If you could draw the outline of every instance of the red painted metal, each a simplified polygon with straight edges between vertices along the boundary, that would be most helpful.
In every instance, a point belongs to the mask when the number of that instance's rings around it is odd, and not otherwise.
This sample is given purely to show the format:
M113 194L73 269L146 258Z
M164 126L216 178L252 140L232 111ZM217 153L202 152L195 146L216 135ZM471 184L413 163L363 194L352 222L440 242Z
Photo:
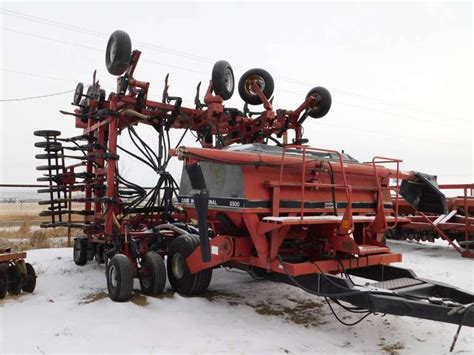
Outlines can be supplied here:
M432 232L447 242L464 257L474 258L474 253L470 244L474 239L474 184L443 184L438 187L441 191L459 190L463 191L463 195L447 198L450 215L428 214L424 214L417 211L405 201L399 201L400 213L408 217L411 222L400 227L397 233L404 234L404 232L411 232L410 236L418 234L424 236L423 233ZM459 233L463 233L464 240L458 238ZM459 242L465 242L465 247L460 247ZM429 240L434 240L430 237Z
M400 160L375 156L370 163L358 163L346 160L343 154L337 151L294 144L284 146L280 155L255 152L240 152L218 149L236 143L263 143L272 135L282 136L292 129L295 133L296 143L302 140L300 116L314 105L315 97L309 96L294 110L275 110L258 85L253 82L253 88L263 103L264 111L254 117L225 110L223 98L213 92L212 81L208 86L204 99L205 104L190 108L171 103L166 79L163 102L148 100L149 83L132 78L141 53L135 50L126 76L117 79L117 93L111 93L106 101L91 97L86 100L90 112L101 112L100 115L85 115L80 107L74 113L76 127L82 130L82 135L92 147L88 150L85 164L74 164L65 168L74 174L84 168L89 177L84 182L84 231L90 243L100 243L120 248L114 251L124 253L133 261L137 258L132 249L131 240L139 241L138 258L149 250L148 240L158 236L164 240L164 247L158 251L166 256L168 243L179 234L171 229L160 233L153 229L169 222L156 211L126 212L119 193L117 163L118 156L117 139L124 129L138 125L150 125L164 129L186 129L196 132L202 148L182 147L170 151L170 156L176 156L188 165L201 162L241 166L245 193L249 200L269 201L269 206L231 208L209 205L208 224L212 227L211 250L211 261L206 263L201 260L201 249L196 249L186 262L192 272L227 264L258 267L275 272L284 273L278 256L295 256L303 261L293 263L285 262L286 270L293 275L325 272L336 273L341 271L341 265L347 268L362 267L401 261L401 254L392 254L382 241L382 236L389 229L409 221L398 216L399 202L399 179L412 180L416 177L410 172L399 171ZM190 223L198 217L193 204L181 203L183 210L174 210L172 216L175 221ZM225 233L218 215L222 214L237 227L235 233ZM317 153L328 153L338 157L332 161L318 157ZM333 201L326 204L306 207L313 201ZM283 201L296 201L299 207L285 206ZM100 87L94 76L93 91L99 92ZM385 168L382 163L396 164L396 169ZM76 182L63 180L73 189ZM389 191L396 193L393 205ZM124 92L122 83L125 78L128 82ZM396 180L396 186L390 186L390 179ZM213 142L216 137L220 137L220 144ZM333 174L334 182L330 180L329 174Z

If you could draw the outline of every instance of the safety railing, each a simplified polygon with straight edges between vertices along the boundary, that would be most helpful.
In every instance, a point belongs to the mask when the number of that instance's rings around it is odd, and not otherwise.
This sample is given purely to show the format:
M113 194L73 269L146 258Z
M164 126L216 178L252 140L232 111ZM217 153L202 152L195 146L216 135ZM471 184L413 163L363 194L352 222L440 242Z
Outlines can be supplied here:
M395 191L395 198L394 219L393 224L389 227L385 217L385 213L383 213L383 221L385 229L392 229L396 227L398 222L399 203L400 181L400 164L402 160L391 158L376 156L374 156L371 163L373 167L377 190L377 195L378 211L384 211L383 190L389 191L389 196L391 197L390 191ZM396 185L392 186L389 182L386 187L382 187L381 180L378 173L377 164L386 164L388 163L392 163L396 164ZM392 202L394 200L391 198Z
M301 194L300 217L302 220L304 216L305 189L313 187L324 188L345 189L347 204L344 213L343 221L346 220L345 224L348 224L347 229L352 228L352 214L351 210L352 204L352 189L348 182L345 168L343 155L337 151L325 149L302 146L291 146L289 147L283 147L281 162L280 167L279 186L291 186L294 184L288 184L283 181L284 172L286 163L285 159L287 150L296 150L301 153L302 164L301 179ZM307 153L310 152L329 153L337 155L343 182L342 184L329 183L306 182L306 173ZM333 201L336 203L335 209L337 210L337 201ZM318 161L322 159L314 159Z

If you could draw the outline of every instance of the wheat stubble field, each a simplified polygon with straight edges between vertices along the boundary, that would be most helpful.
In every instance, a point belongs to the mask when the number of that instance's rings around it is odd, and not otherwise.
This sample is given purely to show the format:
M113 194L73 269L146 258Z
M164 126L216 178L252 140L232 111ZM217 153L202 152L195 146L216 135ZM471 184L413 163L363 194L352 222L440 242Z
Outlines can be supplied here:
M11 248L18 251L31 249L55 247L63 247L67 246L67 237L68 233L67 228L51 228L45 229L40 227L41 222L46 222L50 220L49 217L40 217L39 214L46 206L39 206L37 202L19 202L17 203L0 203L0 248ZM75 236L80 231L72 230L70 235Z

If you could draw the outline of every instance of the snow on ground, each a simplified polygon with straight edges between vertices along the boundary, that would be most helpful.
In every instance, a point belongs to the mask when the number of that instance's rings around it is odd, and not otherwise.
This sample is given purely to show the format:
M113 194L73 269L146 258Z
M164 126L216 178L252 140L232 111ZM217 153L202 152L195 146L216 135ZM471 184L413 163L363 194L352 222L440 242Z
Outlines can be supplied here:
M216 270L208 293L203 297L186 298L174 293L170 289L161 297L154 298L135 293L131 303L114 303L107 296L104 267L92 263L80 268L73 263L71 248L33 250L28 253L28 261L34 265L38 273L37 288L33 294L25 294L0 301L0 353L90 353L94 352L187 353L360 353L440 354L447 353L457 326L405 317L385 316L370 316L355 327L345 327L335 320L324 300L287 285L255 281L240 271ZM435 245L391 241L392 250L404 253L404 261L400 266L414 269L419 276L446 282L473 292L473 261L462 258L451 248L439 242ZM463 326L454 353L474 353L474 330ZM357 318L337 307L337 312L347 321L353 321ZM134 289L140 288L137 281Z

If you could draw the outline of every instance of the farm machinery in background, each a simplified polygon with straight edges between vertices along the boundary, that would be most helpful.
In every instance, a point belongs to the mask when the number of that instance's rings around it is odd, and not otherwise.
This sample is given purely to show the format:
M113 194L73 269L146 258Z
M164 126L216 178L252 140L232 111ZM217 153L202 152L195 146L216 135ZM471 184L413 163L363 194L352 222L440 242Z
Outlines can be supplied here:
M25 262L26 252L13 252L9 249L0 249L0 299L6 298L7 292L11 295L19 295L21 291L29 293L33 292L36 286L36 273L33 266L30 264Z
M399 206L399 214L406 216L410 219L410 223L400 225L393 229L386 231L386 238L401 240L405 239L410 240L435 242L435 239L441 238L446 241L457 251L464 257L474 258L474 252L472 252L472 245L474 241L474 184L451 184L449 185L440 185L438 189L446 191L462 191L463 195L447 198L447 208L446 213L429 212L425 214L421 213L415 208L404 200L401 200Z
M169 95L167 76L161 102L149 100L148 93L150 84L133 77L142 52L132 49L130 37L124 32L116 31L110 37L106 52L106 65L110 74L118 76L116 91L107 95L94 76L85 94L83 83L78 84L73 98L74 112L60 112L71 116L80 132L76 137L62 138L59 131L47 130L34 132L44 140L34 144L44 152L35 156L48 162L37 169L45 173L37 180L47 182L49 187L39 191L49 195L43 215L52 217L43 227L69 227L83 229L84 235L75 239L72 257L77 265L83 265L95 258L97 262L106 264L107 287L111 299L120 302L130 300L134 278L138 278L144 294L157 295L164 291L167 277L174 291L186 295L199 295L206 291L211 281L213 269L225 266L245 270L255 277L293 285L353 312L369 314L375 312L416 317L474 327L473 294L448 285L419 278L412 271L389 265L402 260L402 255L392 252L383 241L386 231L412 222L399 214L401 195L421 213L447 213L446 197L438 190L435 177L415 172L404 172L399 169L401 160L375 156L370 163L361 163L349 156L334 150L315 148L306 145L302 126L307 118L321 118L330 110L332 96L322 86L311 89L301 104L294 110L274 109L272 103L274 83L270 74L262 69L252 69L243 74L238 83L238 91L245 104L242 110L223 105L233 95L235 79L232 68L226 61L219 61L213 67L211 80L201 101L199 83L193 108L182 106L182 98ZM117 161L124 155L131 157L156 173L156 184L151 188L144 188L123 176ZM150 125L156 132L159 148L153 149L134 128L138 125ZM179 185L166 168L173 157L183 161L182 177ZM180 146L186 133L193 133L202 147ZM135 146L134 152L120 145L117 137L126 132ZM170 130L183 132L176 145L171 145ZM365 285L354 283L352 276L368 279ZM259 112L250 111L249 105L262 105ZM287 134L294 131L294 140L288 144Z

